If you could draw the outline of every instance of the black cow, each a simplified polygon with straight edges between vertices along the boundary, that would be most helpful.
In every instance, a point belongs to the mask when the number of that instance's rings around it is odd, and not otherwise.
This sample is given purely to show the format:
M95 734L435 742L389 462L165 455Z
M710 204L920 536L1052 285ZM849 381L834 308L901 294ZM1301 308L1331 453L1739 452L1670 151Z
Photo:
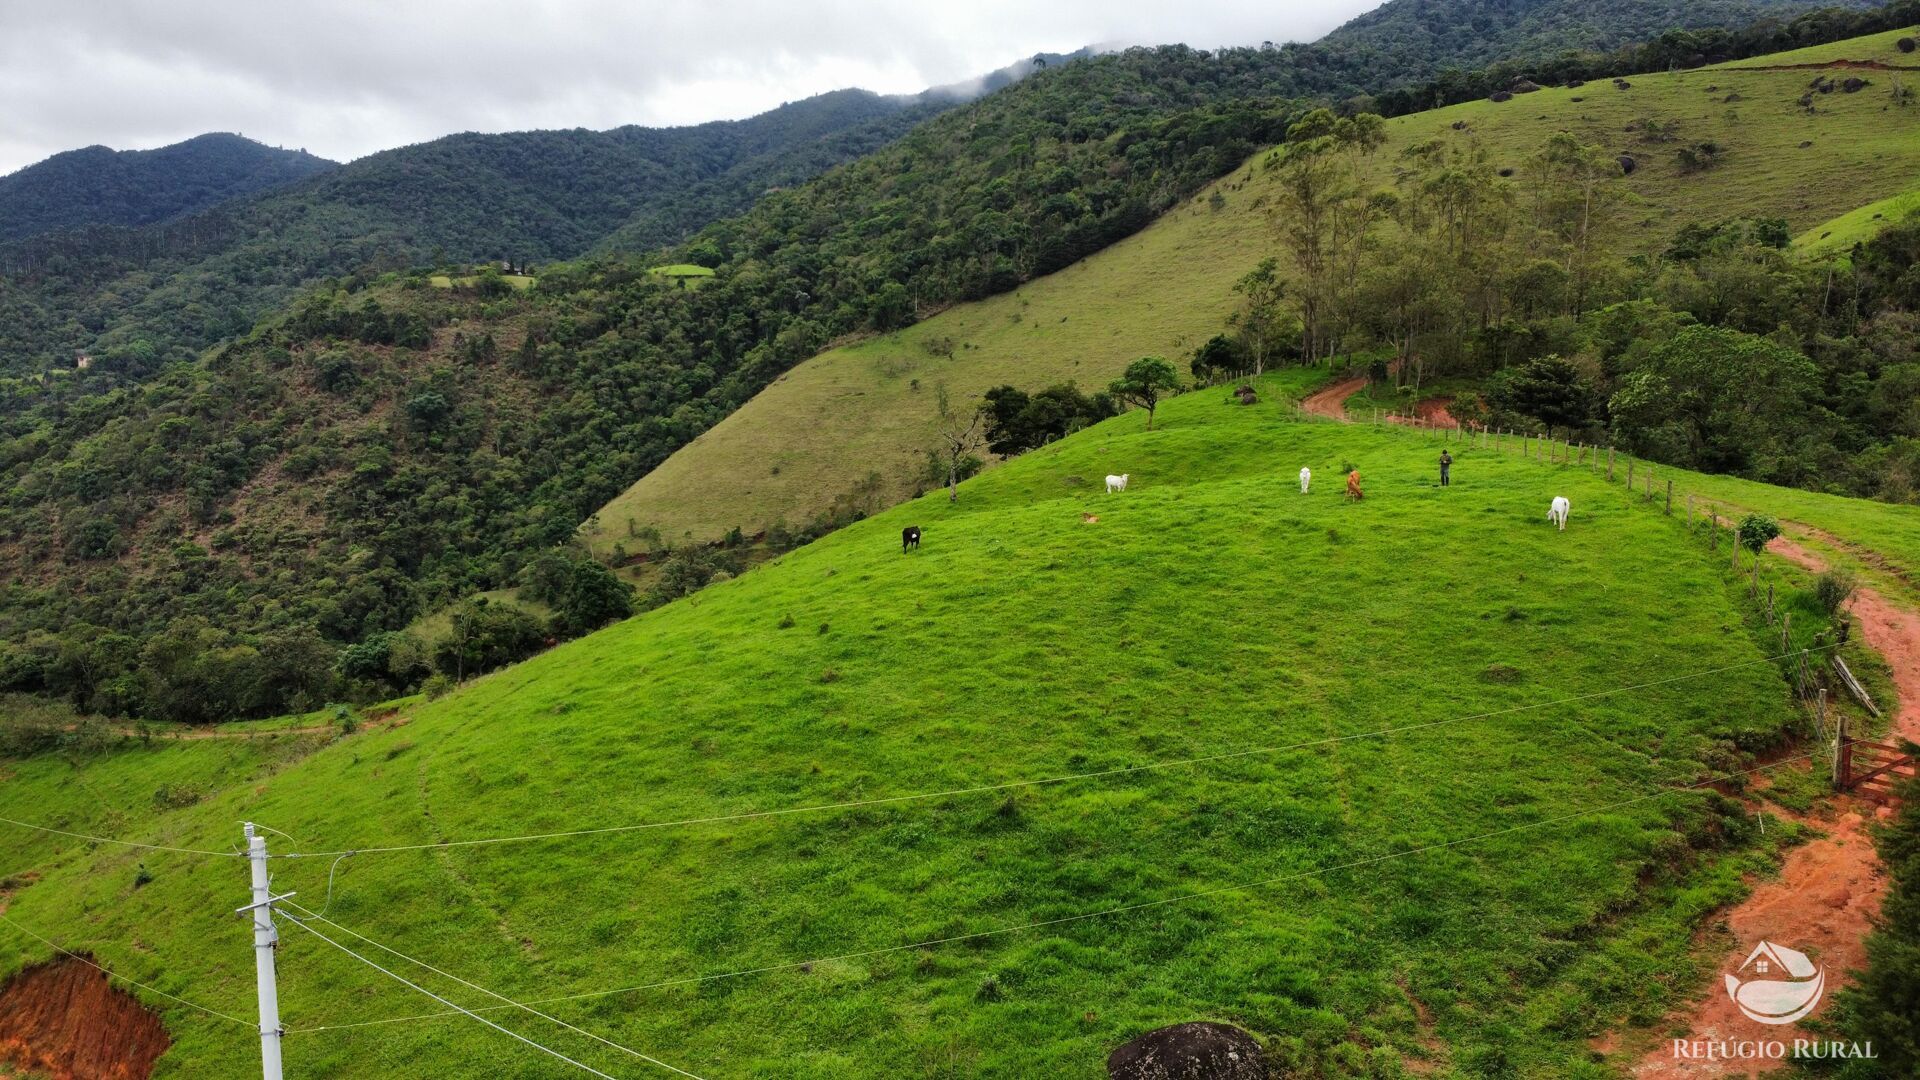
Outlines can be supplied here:
M917 549L921 539L921 528L917 526L911 526L903 529L902 536L903 553L911 549Z

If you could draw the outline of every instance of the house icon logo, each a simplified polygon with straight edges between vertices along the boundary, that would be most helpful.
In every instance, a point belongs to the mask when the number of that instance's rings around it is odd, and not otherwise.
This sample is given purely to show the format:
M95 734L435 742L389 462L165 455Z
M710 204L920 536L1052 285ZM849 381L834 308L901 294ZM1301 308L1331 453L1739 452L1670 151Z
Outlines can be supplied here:
M1822 999L1825 986L1824 969L1815 965L1804 953L1762 940L1735 974L1724 975L1727 994L1745 1016L1757 1022L1772 1025L1792 1024L1810 1014Z

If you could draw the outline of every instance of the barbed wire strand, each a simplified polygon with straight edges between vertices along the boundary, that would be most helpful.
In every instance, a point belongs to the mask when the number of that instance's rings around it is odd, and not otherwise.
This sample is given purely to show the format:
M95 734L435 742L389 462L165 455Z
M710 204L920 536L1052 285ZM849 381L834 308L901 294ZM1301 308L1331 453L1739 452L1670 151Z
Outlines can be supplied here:
M607 990L532 999L522 1005L545 1005L607 997L811 967L820 964L868 958L1007 935L1184 903L1199 899L1314 878L1422 854L1427 854L1607 813L1667 796L1744 778L1817 756L1811 753L1784 758L1756 768L1716 776L1681 785L1670 785L1640 796L1467 837L1410 848L1300 872L1286 874L1078 914L904 944L712 974L670 979ZM297 1029L291 1033L305 1033L375 1026L443 1017L454 1013L438 1012ZM478 1011L495 1011L503 1006L484 1008Z
M697 1075L552 1016L387 946L302 906L283 901L279 908L293 908L306 917L326 924L356 939L435 974L503 1002L505 1007L517 1008L571 1031L658 1067L693 1080L702 1080Z
M407 987L450 1008L454 1013L463 1014L487 1026L576 1068L606 1080L620 1080L612 1075L578 1061L482 1016L420 986L333 940L282 909L281 914L290 922L342 952Z

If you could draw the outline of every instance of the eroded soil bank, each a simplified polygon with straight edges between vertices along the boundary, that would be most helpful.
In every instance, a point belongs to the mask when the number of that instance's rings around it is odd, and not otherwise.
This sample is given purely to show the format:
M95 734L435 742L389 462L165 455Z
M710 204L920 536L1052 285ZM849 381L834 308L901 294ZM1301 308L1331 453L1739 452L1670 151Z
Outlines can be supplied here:
M146 1080L171 1041L160 1019L131 995L113 986L104 973L77 960L63 958L16 972L0 989L0 1055L20 1067L61 1080Z
M1765 940L1809 953L1826 971L1828 993L1847 982L1847 972L1865 964L1863 943L1887 885L1867 825L1890 810L1870 800L1837 796L1831 815L1808 819L1772 806L1771 812L1809 824L1827 834L1790 851L1777 880L1759 883L1750 896L1725 914L1726 927L1737 943L1722 965L1723 972L1736 971L1752 947ZM1690 1060L1675 1053L1674 1040L1725 1042L1819 1038L1799 1025L1766 1026L1743 1015L1716 979L1689 1009L1671 1018L1668 1028L1686 1035L1669 1035L1647 1049L1630 1069L1637 1080L1682 1080L1699 1077L1759 1076L1783 1066L1775 1060L1721 1061ZM1920 617L1872 588L1861 587L1850 605L1864 640L1888 663L1901 702L1891 728L1896 735L1920 741ZM1824 559L1783 536L1768 544L1771 552L1817 574L1828 567Z

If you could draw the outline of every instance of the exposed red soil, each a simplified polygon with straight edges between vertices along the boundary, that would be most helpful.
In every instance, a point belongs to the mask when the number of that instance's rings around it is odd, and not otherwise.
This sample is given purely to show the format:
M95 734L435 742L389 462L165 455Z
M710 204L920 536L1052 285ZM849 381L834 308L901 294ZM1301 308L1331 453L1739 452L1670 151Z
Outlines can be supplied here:
M1736 944L1721 967L1732 974L1760 941L1772 941L1808 953L1827 972L1828 995L1845 983L1844 973L1865 964L1863 942L1885 887L1885 877L1865 828L1873 807L1850 801L1833 819L1810 822L1829 835L1789 851L1778 880L1761 883L1724 917ZM1703 999L1673 1021L1686 1024L1685 1039L1719 1041L1790 1040L1797 1037L1817 1038L1797 1025L1771 1026L1747 1019L1714 978ZM1706 1061L1676 1058L1671 1036L1655 1044L1629 1071L1640 1080L1682 1080L1703 1077L1754 1077L1781 1066L1777 1061Z
M1301 404L1308 413L1342 421L1351 420L1345 410L1345 401L1365 387L1371 381L1365 377L1353 377L1336 383L1304 399ZM1448 409L1453 399L1450 395L1423 399L1414 406L1415 413L1421 420L1434 426L1447 427L1460 427ZM1409 418L1389 415L1384 418L1392 423L1410 423Z
M1369 380L1364 377L1354 377L1336 383L1304 399L1301 407L1312 414L1343 421L1348 420L1344 407L1344 401L1366 386Z
M1778 880L1758 884L1747 899L1726 913L1726 924L1736 942L1721 968L1731 974L1760 941L1770 941L1806 952L1826 971L1829 995L1847 982L1846 973L1865 964L1863 944L1887 883L1866 827L1870 819L1890 813L1888 808L1843 796L1832 819L1809 821L1828 835L1790 851ZM1901 700L1892 730L1910 739L1920 739L1920 615L1895 606L1874 589L1860 588L1851 604L1865 642L1887 661ZM1770 1026L1747 1019L1716 982L1685 1014L1671 1019L1686 1026L1688 1040L1786 1040L1817 1037L1796 1025ZM1655 1044L1630 1070L1641 1080L1677 1080L1694 1077L1753 1077L1781 1067L1778 1061L1703 1061L1676 1058L1672 1037ZM1815 573L1826 570L1825 560L1783 536L1771 542L1768 550Z
M145 1009L133 996L114 987L103 972L73 958L64 958L20 970L0 988L0 1054L25 1069L42 1073L56 1080L145 1080L171 1042L159 1017Z
M1459 427L1457 420L1452 416L1448 408L1453 400L1452 396L1442 396L1422 400L1415 405L1415 414L1432 426L1448 427Z

